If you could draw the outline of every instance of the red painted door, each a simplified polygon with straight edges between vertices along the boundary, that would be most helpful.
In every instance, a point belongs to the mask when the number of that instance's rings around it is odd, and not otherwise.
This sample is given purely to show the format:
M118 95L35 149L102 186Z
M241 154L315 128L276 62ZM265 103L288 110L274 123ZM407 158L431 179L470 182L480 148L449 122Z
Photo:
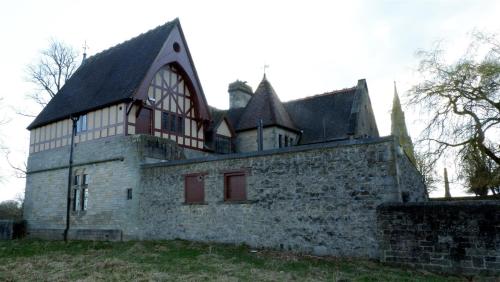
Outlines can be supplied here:
M151 110L146 108L142 108L136 121L136 134L145 134L152 135L152 112Z

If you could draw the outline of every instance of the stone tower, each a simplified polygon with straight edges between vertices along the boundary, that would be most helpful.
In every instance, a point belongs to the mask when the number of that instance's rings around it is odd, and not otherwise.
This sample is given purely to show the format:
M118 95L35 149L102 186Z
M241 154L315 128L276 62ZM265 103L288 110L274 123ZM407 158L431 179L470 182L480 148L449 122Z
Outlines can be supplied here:
M229 94L230 109L237 108L243 108L247 105L253 94L252 89L251 87L246 84L247 83L242 81L238 80L234 82L229 84L228 90Z
M397 137L402 148L405 152L411 161L415 164L414 147L411 139L408 134L406 125L404 112L402 109L399 97L397 91L396 84L394 81L394 92L393 105L391 115L391 134Z

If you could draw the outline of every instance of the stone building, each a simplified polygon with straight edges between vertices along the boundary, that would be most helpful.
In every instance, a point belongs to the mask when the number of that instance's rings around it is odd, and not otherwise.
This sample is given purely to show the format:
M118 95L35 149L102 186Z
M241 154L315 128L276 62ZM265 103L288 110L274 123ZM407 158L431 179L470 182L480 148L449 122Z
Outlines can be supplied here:
M420 176L395 137L380 137L374 117L366 81L362 79L353 87L283 103L265 75L255 91L244 82L238 81L229 84L230 109L220 110L208 105L179 21L174 20L86 59L71 78L30 125L30 144L24 213L30 237L61 238L66 227L66 211L69 202L69 237L84 239L168 239L179 238L192 240L243 243L258 247L280 248L322 254L377 257L379 248L376 237L376 207L385 202L426 201L425 189ZM74 143L72 167L69 163L72 139Z

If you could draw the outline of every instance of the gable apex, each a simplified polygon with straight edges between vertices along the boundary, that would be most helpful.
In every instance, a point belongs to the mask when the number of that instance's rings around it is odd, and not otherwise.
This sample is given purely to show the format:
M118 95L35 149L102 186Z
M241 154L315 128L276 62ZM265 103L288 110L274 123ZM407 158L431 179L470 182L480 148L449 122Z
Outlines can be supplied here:
M181 26L180 22L177 18L175 21L175 25L163 44L155 59L151 65L148 71L145 75L134 96L135 99L141 100L145 100L148 95L147 91L150 83L157 71L165 65L173 65L183 73L189 80L191 91L195 93L195 101L197 105L196 110L196 117L202 120L210 120L210 113L204 92L201 84L185 38Z
M78 115L117 103L131 101L140 97L142 92L147 92L145 85L149 83L148 76L154 67L158 68L168 63L175 63L181 66L191 80L199 107L198 118L205 120L209 119L208 107L188 48L179 22L177 18L173 20L87 58L51 101L46 106L28 127L29 130L60 120L68 118L72 115ZM169 47L173 48L173 42L180 46L180 52L166 50L167 43L172 43ZM170 54L174 53L177 55L168 57L166 53ZM164 63L158 67L157 63Z

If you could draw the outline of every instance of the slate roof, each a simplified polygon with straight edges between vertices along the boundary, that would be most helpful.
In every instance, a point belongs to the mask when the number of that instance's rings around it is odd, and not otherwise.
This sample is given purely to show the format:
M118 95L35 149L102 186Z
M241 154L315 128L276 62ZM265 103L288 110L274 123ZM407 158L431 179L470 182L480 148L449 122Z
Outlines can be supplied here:
M264 127L271 126L280 126L291 130L298 131L298 129L293 122L288 113L269 82L264 75L263 79L245 108L240 118L235 130L240 131L256 128L259 119L262 119Z
M77 70L56 95L28 127L30 129L62 119L67 118L72 114L80 114L115 103L131 99L173 28L180 22L176 19L88 58Z
M215 131L216 129L215 127L219 125L219 124L225 116L227 114L227 110L222 110L209 106L209 109L212 120L211 119L210 123L206 129L207 132Z
M306 144L315 143L347 138L350 133L349 121L357 87L350 88L339 90L295 100L282 103L284 109L296 128L303 131L299 144ZM246 108L237 108L226 110L214 109L214 116L225 116L231 124L242 124L244 119L243 115L244 111L248 116L251 112Z
M297 127L303 131L300 143L305 144L320 142L330 140L347 138L350 130L349 125L349 120L356 90L356 87L345 89L309 97L284 103L284 106Z

